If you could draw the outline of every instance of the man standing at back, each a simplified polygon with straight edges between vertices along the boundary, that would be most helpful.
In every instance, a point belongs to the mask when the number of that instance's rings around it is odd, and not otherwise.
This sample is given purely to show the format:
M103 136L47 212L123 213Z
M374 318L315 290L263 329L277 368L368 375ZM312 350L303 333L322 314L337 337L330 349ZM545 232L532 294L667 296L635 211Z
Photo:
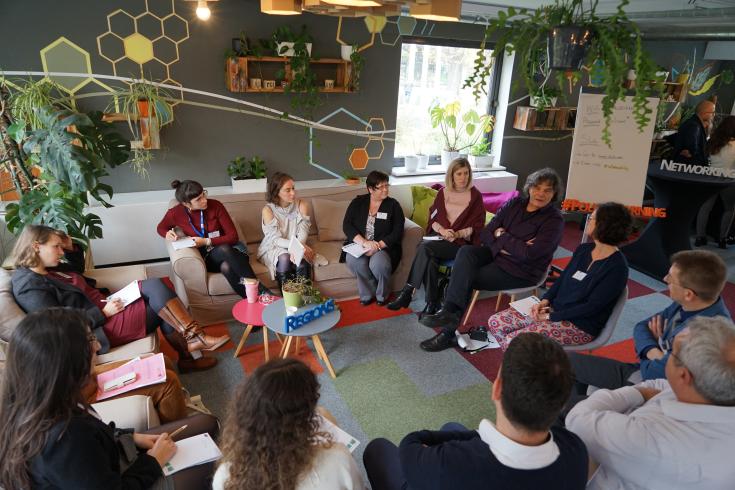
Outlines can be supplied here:
M707 134L715 115L715 103L705 100L696 105L696 113L681 124L678 131L675 136L673 158L675 162L687 163L699 165L707 165L708 159L705 148L706 146Z
M513 339L505 353L500 372L492 388L492 397L497 411L496 424L483 419L477 431L469 430L457 423L446 424L440 431L423 430L406 435L398 448L387 439L374 439L365 449L364 462L372 487L377 490L409 489L414 490L525 490L584 489L588 472L587 451L579 438L565 429L552 426L570 393L572 381L569 363L560 344L537 333L523 333Z

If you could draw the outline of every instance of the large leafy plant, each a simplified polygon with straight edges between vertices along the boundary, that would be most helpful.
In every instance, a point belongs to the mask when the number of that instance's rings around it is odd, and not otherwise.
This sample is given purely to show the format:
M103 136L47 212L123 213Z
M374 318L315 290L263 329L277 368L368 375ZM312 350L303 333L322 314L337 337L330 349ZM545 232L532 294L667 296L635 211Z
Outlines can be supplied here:
M546 51L549 32L555 27L574 25L583 26L590 30L592 39L585 57L585 65L591 66L595 63L605 91L602 105L605 122L602 131L602 138L609 146L611 142L609 127L615 103L626 96L625 84L629 69L635 69L638 81L633 98L635 120L639 130L643 129L651 119L653 110L645 98L659 94L662 85L656 82L656 67L642 47L639 29L627 16L623 9L630 0L621 0L614 14L600 18L596 13L597 0L591 0L586 8L583 0L555 0L553 4L541 7L533 11L511 7L498 13L498 17L490 20L485 31L485 35L477 55L474 72L465 80L465 87L471 87L477 98L484 91L490 74L491 64L484 62L484 51L486 43L496 35L497 39L493 53L496 58L504 53L516 52L521 77L531 93L540 84L534 79L533 58ZM558 71L557 76L560 86L564 86L565 79L579 78L578 73Z
M461 106L459 101L454 101L444 105L436 103L429 108L432 127L440 130L444 140L444 150L449 151L460 151L476 144L488 132L492 130L495 119L489 114L479 115L473 108L461 114Z
M3 143L0 149L0 162L10 169L14 185L20 197L19 202L7 204L5 218L9 231L18 234L26 224L43 224L63 230L83 244L90 239L103 237L100 216L85 211L89 203L89 195L108 208L110 204L105 200L111 198L113 190L109 185L102 183L100 179L108 174L107 168L119 165L127 161L130 153L130 143L115 131L111 124L102 121L102 113L96 112L85 114L51 106L35 108L34 115L39 126L33 130L25 121L19 120L7 125L8 119L0 122L0 131Z

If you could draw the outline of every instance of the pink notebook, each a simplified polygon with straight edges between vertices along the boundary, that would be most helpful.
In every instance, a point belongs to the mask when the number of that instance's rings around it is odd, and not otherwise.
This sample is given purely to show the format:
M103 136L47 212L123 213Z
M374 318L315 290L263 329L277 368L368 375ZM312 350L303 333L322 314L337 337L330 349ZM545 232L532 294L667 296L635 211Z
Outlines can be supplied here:
M141 359L136 359L114 369L100 374L97 377L98 390L97 393L97 401L101 401L132 390L166 381L166 371L163 354L161 353ZM102 391L105 383L131 372L136 372L136 381L116 389L105 392Z

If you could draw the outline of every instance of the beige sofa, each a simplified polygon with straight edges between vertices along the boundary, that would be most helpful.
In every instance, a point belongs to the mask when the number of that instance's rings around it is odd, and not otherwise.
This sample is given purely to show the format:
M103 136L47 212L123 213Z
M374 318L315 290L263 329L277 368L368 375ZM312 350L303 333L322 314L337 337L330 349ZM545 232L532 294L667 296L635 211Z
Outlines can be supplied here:
M11 277L11 272L0 268L0 360L4 360L5 349L14 329L26 314L17 304L12 294ZM107 288L113 291L117 291L135 279L146 279L145 267L141 265L103 269L92 269L85 272L85 276L93 278L97 281L98 286ZM130 359L143 354L159 352L159 341L156 333L152 333L144 338L124 345L113 348L106 354L98 355L98 365L121 360Z
M367 193L364 186L340 186L299 191L299 198L307 201L311 208L312 226L307 244L328 260L328 265L314 267L314 279L317 286L324 295L338 299L357 297L357 282L344 263L338 263L344 238L342 231L342 221L347 205L357 195ZM241 299L231 288L221 273L208 273L203 259L196 249L175 250L167 243L177 295L187 302L194 317L204 325L232 320L231 310L234 304ZM257 247L263 236L261 225L261 210L265 203L262 194L234 194L232 195L209 196L222 202L232 217L242 241L247 242L250 255L250 263L260 281L269 287L276 286L266 268L257 259ZM424 234L423 229L406 218L404 227L403 250L402 260L391 278L390 288L394 291L404 287L417 248ZM404 214L410 215L410 211L404 208Z

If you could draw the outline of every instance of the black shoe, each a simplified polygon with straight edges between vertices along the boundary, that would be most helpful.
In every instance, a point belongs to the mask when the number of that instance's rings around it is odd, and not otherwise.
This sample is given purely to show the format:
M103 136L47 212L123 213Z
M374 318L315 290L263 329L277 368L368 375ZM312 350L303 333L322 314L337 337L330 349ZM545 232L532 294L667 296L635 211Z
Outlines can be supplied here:
M268 288L261 283L259 283L258 288L258 294L260 295L264 295L275 296L274 292L273 292Z
M735 236L731 236L733 235L726 237L726 243L729 245L731 245L735 244Z
M399 295L396 299L388 304L387 308L391 310L396 311L402 308L406 308L410 305L412 298L414 288L409 285L404 286Z
M434 315L439 310L441 306L439 303L435 302L428 302L425 306L421 313L419 313L419 320L421 320L424 316L429 315Z
M718 247L721 249L727 249L728 247L727 239L723 239L725 238L718 240Z
M455 327L459 325L461 318L461 312L450 312L445 309L447 308L442 308L432 315L424 315L420 321L423 325L430 327L437 327L442 326L451 327Z
M374 300L374 298L371 298L367 300L360 300L360 304L363 306L367 306L371 304Z
M388 299L383 299L385 300L378 300L377 299L376 304L380 306L386 306L384 305L388 304Z
M435 336L420 343L421 350L422 349L429 352L436 352L444 350L457 345L457 343L455 335L443 331Z
M703 246L707 244L707 238L703 236L698 236L695 238L694 245L694 246L699 247Z

